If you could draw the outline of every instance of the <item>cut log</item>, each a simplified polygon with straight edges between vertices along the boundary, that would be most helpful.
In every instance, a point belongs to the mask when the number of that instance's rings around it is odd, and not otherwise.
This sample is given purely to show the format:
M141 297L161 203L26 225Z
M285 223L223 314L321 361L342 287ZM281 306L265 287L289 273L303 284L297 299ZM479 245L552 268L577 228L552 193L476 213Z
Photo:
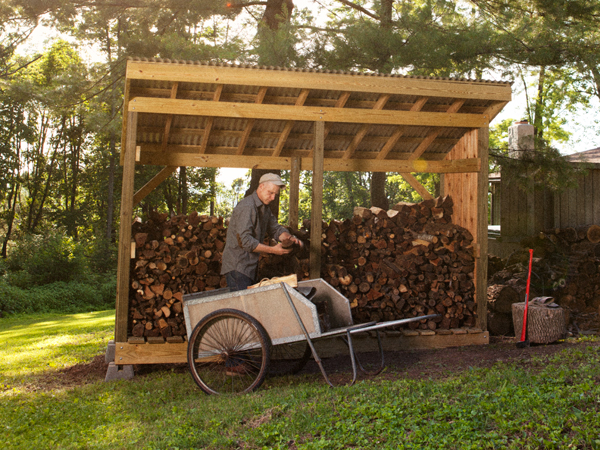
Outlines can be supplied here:
M554 342L562 338L566 335L566 317L565 312L562 307L552 308L530 302L528 306L527 325L527 339L532 343L546 344ZM512 312L515 334L519 338L522 332L523 318L525 306L525 302L512 304Z
M495 311L501 313L508 314L512 314L512 304L519 302L520 299L517 291L508 285L492 285L488 286L487 293L488 307L491 311Z

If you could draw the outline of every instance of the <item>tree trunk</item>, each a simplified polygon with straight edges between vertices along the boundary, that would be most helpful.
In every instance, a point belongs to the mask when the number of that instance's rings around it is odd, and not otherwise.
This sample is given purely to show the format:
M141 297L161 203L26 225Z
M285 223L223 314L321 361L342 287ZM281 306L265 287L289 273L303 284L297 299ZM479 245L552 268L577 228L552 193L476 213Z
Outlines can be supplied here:
M279 29L282 22L289 22L294 6L293 0L267 0L265 10L262 19L262 21L270 30L275 31Z
M371 206L379 207L386 210L389 209L389 203L386 194L385 190L386 182L386 172L374 172L372 174L370 194L371 194Z

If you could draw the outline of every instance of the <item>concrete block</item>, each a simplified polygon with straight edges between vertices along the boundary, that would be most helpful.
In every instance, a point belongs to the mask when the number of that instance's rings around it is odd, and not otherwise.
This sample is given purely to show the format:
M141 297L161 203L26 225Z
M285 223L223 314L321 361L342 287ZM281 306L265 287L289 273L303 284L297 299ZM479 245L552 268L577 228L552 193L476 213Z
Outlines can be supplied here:
M108 365L107 373L105 378L105 382L111 381L122 380L129 380L133 378L134 374L133 365L125 365L119 366L112 362Z
M107 348L105 355L105 362L109 364L115 361L115 351L116 347L115 342L114 340L109 340Z

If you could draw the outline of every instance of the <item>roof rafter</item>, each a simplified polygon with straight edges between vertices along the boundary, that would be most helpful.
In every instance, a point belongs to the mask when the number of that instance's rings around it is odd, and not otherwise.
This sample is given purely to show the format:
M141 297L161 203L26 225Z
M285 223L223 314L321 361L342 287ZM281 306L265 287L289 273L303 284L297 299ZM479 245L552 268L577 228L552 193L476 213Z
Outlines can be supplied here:
M275 148L272 156L279 156L291 131L293 127L295 122L289 119L286 123ZM300 93L296 101L295 106L299 107L303 106L310 92L310 89L303 89Z
M211 131L214 121L214 117L208 117L206 120L206 124L199 151L199 153L205 153L208 143L210 136ZM223 84L218 84L213 95L213 102L219 102L223 89Z
M249 118L241 138L238 148L236 152L237 155L242 155L247 144L249 138L251 134L255 121L255 119ZM267 87L260 87L258 92L256 96L255 103L260 104L263 102L267 92Z

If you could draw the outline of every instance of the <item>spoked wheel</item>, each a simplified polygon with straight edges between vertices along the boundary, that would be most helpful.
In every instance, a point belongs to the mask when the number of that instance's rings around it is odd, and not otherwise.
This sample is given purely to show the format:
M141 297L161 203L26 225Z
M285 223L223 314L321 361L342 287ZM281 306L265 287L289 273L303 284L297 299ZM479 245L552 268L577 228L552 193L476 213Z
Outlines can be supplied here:
M308 342L298 342L293 343L274 345L271 350L271 355L268 374L271 376L279 376L295 374L301 370L306 364L312 353Z
M241 393L253 391L261 385L268 371L271 345L271 341L263 326L254 318L248 314L234 309L222 309L213 312L204 317L195 327L190 338L188 348L188 363L193 379L206 394Z

